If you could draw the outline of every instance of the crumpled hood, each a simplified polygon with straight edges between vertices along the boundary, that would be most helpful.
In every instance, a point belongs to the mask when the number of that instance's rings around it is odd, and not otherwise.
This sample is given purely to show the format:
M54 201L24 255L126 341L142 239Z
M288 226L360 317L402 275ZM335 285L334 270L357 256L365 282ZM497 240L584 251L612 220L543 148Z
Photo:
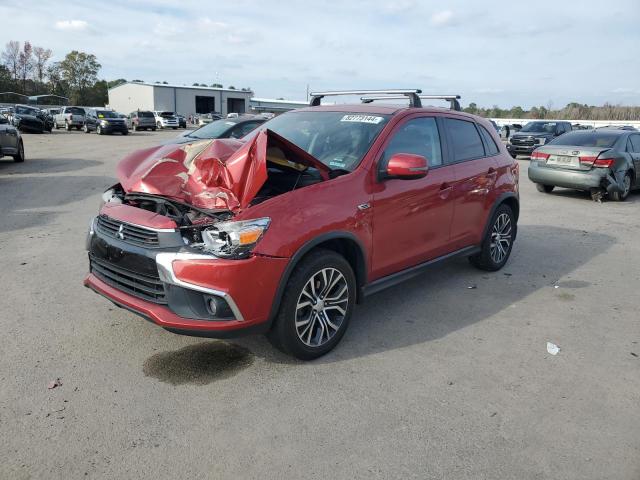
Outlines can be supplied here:
M317 168L324 179L328 179L329 168L308 153L274 132L267 129L260 132L245 143L237 140L229 139L203 140L181 145L166 145L137 151L124 158L117 166L117 176L126 193L134 192L160 195L178 200L202 209L238 211L248 206L267 179L267 148L276 147L285 154L286 158L304 166Z

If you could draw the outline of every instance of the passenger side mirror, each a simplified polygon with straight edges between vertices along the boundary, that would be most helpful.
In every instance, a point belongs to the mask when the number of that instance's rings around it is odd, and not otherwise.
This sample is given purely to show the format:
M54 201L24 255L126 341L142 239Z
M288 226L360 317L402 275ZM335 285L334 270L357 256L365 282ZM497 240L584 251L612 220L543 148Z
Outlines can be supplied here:
M406 153L395 153L389 160L387 165L385 179L416 179L425 177L428 172L428 161L424 156Z
M8 124L9 122L9 121L6 117L2 116L0 116L0 124Z

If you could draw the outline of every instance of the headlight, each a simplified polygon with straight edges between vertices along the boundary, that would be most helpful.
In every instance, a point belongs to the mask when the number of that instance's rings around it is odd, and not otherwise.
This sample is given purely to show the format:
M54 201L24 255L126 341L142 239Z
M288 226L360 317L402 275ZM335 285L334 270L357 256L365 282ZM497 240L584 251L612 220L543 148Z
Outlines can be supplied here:
M106 120L101 120L100 123L101 126L105 126L108 125L109 122Z
M546 143L546 138L544 137L538 137L536 140L537 144L542 145Z
M99 210L101 210L103 206L107 203L118 204L122 204L122 198L117 193L115 188L112 187L104 192L102 196L100 205Z
M205 250L210 252L217 256L225 258L242 258L248 255L262 237L270 223L270 218L261 218L250 220L221 222L210 228L202 231L202 236Z

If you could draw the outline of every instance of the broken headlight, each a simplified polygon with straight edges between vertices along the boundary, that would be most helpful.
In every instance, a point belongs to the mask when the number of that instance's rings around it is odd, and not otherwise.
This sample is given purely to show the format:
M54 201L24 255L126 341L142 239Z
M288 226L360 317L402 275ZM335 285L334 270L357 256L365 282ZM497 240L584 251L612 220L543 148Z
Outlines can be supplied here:
M266 231L270 223L270 218L261 218L252 220L219 222L212 227L202 231L203 249L219 257L228 258L243 258L249 255L249 254Z

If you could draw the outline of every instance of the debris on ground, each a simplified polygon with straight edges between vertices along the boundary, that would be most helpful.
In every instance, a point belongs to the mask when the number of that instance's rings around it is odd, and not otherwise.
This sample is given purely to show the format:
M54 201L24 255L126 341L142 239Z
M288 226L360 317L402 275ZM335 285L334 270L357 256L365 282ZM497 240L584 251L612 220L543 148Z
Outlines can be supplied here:
M560 349L560 347L550 342L547 342L547 349L548 353L552 355L556 355L559 353Z
M47 388L50 389L54 389L60 386L62 386L62 383L60 378L56 378L56 379L49 382Z
M477 285L473 284L475 285L471 285L466 288L470 289L477 289Z
M638 354L634 352L630 352L631 355L635 357L639 357L639 356Z

